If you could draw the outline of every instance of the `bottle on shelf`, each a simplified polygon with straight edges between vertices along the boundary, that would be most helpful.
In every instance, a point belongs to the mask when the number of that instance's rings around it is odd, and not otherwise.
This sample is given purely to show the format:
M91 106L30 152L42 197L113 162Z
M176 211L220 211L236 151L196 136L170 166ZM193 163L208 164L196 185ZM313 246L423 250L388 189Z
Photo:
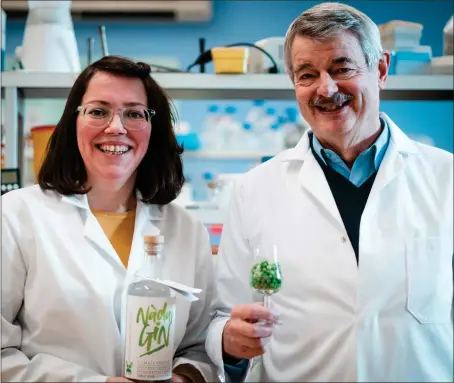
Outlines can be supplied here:
M254 132L252 129L252 124L245 122L244 122L242 126L242 130L238 138L238 141L237 148L242 150L249 151L253 152L258 150L258 143L256 137L254 136Z
M267 144L267 150L271 153L279 153L285 149L285 139L284 132L282 128L282 124L278 118L278 121L270 126L270 129L267 135L268 140Z
M266 101L262 100L253 100L252 102L252 106L248 111L245 117L245 118L244 122L253 125L259 120L266 114L266 111L264 107Z
M294 108L285 108L285 115L284 120L281 126L284 136L285 147L290 148L296 146L300 139L302 135L301 129L299 128L297 120L298 116L298 111Z
M137 272L133 281L127 287L126 322L126 336L123 373L126 378L139 381L167 382L171 380L174 349L174 329L176 309L176 295L174 290L165 285L158 282L161 276L162 253L164 245L164 236L144 236L144 245L145 255L143 265Z
M202 142L202 146L204 149L213 150L219 148L219 135L218 128L221 117L219 110L219 106L214 104L209 106L203 124L203 131L201 135Z
M264 151L268 150L267 145L267 137L271 127L277 122L276 111L275 109L270 107L266 109L265 114L260 117L252 126L252 131L254 134L257 145L260 150Z
M238 109L234 106L227 106L225 109L225 116L221 120L219 124L219 129L222 149L229 150L236 149L238 144L238 138L242 131L242 124L238 120L236 114Z
M205 183L206 188L205 191L205 201L208 202L212 202L214 203L216 199L217 190L217 186L214 175L213 174L209 172L205 172L204 174L203 172L203 179Z

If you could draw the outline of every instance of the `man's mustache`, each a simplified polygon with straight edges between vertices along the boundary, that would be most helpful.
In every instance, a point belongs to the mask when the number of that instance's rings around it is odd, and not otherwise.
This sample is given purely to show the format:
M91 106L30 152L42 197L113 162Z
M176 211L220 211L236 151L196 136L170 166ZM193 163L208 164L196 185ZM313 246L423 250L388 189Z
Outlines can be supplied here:
M340 105L344 103L353 99L353 96L351 95L340 93L335 93L334 95L328 98L324 97L318 97L314 99L309 102L309 105L314 106L334 105Z

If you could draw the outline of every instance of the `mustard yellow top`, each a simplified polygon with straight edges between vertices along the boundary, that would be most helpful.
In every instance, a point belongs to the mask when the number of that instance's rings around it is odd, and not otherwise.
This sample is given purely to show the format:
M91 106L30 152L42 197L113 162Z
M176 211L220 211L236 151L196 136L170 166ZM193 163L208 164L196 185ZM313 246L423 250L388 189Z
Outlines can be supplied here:
M136 212L135 210L126 212L119 213L105 212L96 210L92 210L93 215L94 214L103 230L116 252L125 267L127 267L131 248L134 230Z

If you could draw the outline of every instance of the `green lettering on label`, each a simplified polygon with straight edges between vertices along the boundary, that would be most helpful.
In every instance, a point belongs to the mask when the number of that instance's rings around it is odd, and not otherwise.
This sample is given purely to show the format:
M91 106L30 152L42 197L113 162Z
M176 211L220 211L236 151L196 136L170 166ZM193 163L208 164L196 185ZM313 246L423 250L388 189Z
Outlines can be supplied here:
M164 348L169 346L171 325L173 321L173 313L171 310L167 311L167 301L159 311L154 305L147 306L146 311L141 307L139 308L136 317L136 324L142 323L143 327L138 340L139 347L147 349L140 357L152 354L159 351Z

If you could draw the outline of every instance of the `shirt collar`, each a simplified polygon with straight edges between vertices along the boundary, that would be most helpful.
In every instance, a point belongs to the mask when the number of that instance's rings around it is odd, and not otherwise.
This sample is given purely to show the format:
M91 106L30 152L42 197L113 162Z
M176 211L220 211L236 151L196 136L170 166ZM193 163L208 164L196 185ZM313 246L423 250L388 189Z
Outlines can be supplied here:
M380 118L380 121L383 128L382 132L372 146L368 148L363 152L361 154L362 157L373 157L373 163L376 171L378 169L385 154L389 142L390 134L388 125L384 119ZM334 151L327 149L325 149L315 135L311 131L312 137L313 148L316 153L326 166L330 162L342 161L338 155Z

